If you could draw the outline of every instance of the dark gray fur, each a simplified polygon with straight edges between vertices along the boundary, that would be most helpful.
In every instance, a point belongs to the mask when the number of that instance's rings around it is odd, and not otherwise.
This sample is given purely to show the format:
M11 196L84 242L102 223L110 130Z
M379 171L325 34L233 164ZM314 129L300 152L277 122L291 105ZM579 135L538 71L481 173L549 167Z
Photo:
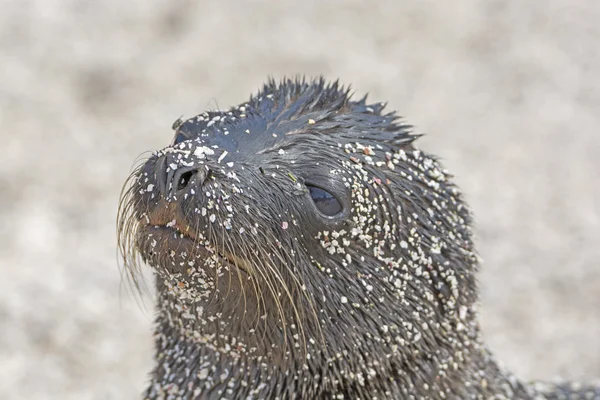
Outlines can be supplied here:
M145 398L268 399L347 399L562 398L558 393L574 394L577 390L527 385L500 368L481 340L476 311L478 258L472 242L470 213L459 192L435 158L414 148L411 130L393 113L384 113L384 105L350 100L349 91L321 79L308 82L301 80L272 81L246 103L227 111L207 112L174 125L178 143L153 154L132 176L122 200L119 225L121 249L134 280L138 274L137 255L153 267L157 280L156 363ZM343 213L332 218L319 213L305 185L317 186L333 194L343 206ZM600 398L600 389L579 389L584 398Z

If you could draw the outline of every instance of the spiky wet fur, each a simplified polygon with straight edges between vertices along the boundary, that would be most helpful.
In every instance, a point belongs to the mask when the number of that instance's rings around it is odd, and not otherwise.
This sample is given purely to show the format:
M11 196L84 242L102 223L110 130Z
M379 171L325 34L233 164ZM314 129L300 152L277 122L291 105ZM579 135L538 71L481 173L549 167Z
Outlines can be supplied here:
M156 364L145 398L308 399L333 398L357 399L544 398L541 393L500 369L481 341L477 319L477 288L474 276L478 266L470 229L471 216L457 188L435 158L418 150L412 145L417 136L392 113L384 113L384 105L350 100L349 90L322 80L298 80L270 81L255 97L228 111L208 112L174 125L181 141L154 154L130 176L122 196L118 224L120 247L127 273L137 287L141 259L153 267L158 291L156 327ZM343 206L342 214L332 217L323 216L313 204L307 188L308 183L333 193ZM194 170L193 180L181 186L183 174Z

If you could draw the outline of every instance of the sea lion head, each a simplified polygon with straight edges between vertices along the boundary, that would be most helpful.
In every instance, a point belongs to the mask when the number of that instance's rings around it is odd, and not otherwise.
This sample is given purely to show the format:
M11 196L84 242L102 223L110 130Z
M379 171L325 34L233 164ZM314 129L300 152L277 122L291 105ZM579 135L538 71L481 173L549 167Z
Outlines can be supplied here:
M413 147L417 136L393 113L385 113L383 104L368 104L365 98L353 101L348 90L321 80L310 81L298 80L271 81L247 102L228 111L211 111L176 123L173 143L149 157L130 177L122 198L119 222L120 244L126 266L135 278L138 272L137 255L152 267L157 278L161 321L186 340L201 343L248 361L253 360L314 371L325 365L338 376L366 385L374 375L401 373L403 365L419 365L421 375L432 373L428 368L435 363L455 361L459 332L470 333L476 296L474 277L477 261L471 240L469 212L458 191L435 158Z

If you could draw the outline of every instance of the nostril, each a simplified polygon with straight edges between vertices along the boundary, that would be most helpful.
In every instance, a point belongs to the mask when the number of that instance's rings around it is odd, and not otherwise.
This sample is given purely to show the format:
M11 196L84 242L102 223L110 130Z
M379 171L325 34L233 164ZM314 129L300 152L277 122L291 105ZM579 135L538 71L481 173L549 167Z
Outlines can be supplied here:
M192 187L203 186L212 175L212 171L205 165L201 166L189 165L179 165L177 160L172 160L167 157L157 163L156 177L161 193L167 201L176 200L176 195L181 193Z
M190 170L192 171L188 171L181 174L177 183L177 189L175 190L179 191L186 188L189 183L194 175L196 174L197 170Z

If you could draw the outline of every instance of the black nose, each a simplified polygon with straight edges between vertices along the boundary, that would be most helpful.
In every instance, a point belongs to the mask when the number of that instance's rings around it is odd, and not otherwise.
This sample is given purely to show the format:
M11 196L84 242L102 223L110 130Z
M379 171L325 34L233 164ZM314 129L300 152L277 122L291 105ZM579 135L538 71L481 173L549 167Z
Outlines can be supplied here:
M210 175L210 170L205 166L187 166L181 165L171 158L167 156L162 159L158 164L157 178L160 188L162 194L167 200L185 192L188 187L195 185L202 185Z

